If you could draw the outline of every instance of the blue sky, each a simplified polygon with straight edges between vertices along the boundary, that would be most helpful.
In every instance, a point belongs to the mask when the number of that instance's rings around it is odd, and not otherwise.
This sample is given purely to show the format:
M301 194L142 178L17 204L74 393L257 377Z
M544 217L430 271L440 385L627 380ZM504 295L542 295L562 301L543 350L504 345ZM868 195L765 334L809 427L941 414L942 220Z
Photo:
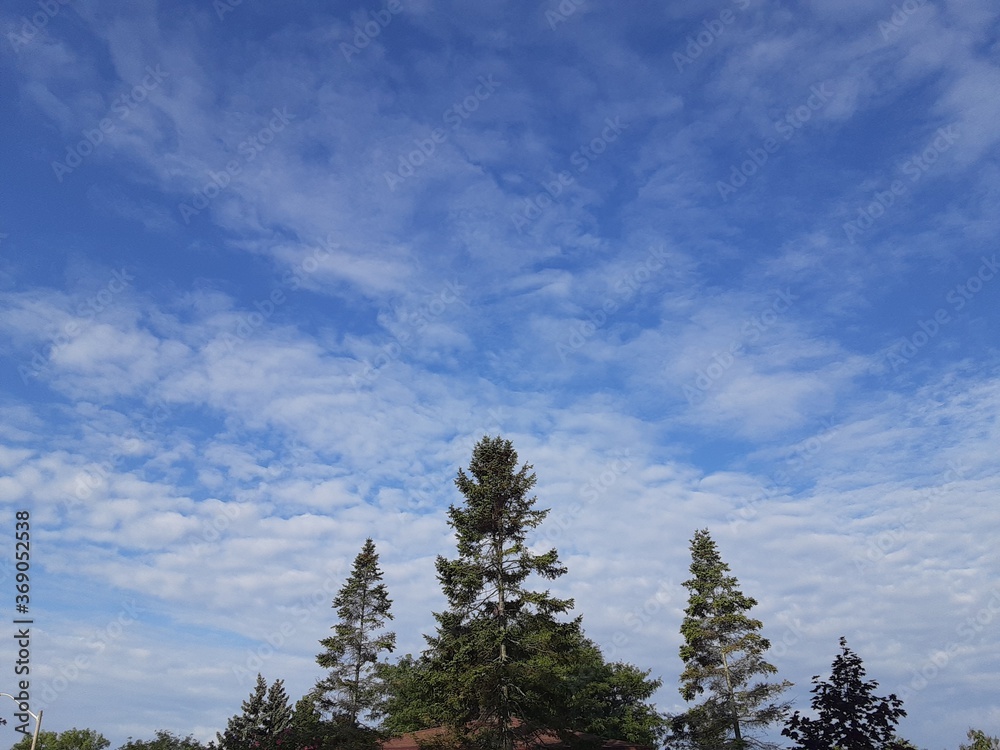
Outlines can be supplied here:
M757 609L798 709L807 709L811 675L827 673L843 634L884 691L905 697L902 734L926 748L956 747L970 725L1000 731L998 428L1000 13L989 0L628 3L313 3L13 1L1 12L0 356L0 497L7 529L19 508L32 511L33 689L48 729L93 726L116 743L164 729L211 739L250 691L257 670L298 697L321 675L313 658L333 622L330 602L367 535L375 538L395 607L399 653L417 652L444 602L434 576L433 557L455 552L444 511L458 499L452 480L482 434L503 434L537 470L539 507L552 508L536 544L557 546L570 571L554 587L574 599L587 631L611 655L650 668L665 681L656 701L664 711L680 711L678 647L692 532L707 526ZM2 573L13 612L11 564Z

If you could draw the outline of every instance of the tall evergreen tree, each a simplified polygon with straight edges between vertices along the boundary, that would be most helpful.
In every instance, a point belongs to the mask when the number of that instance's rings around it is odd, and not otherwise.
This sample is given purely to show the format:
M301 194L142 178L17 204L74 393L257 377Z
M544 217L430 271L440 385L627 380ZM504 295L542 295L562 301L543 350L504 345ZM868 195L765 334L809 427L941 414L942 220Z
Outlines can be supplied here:
M528 463L518 468L518 456L509 440L485 436L474 448L468 474L460 468L455 483L465 500L464 505L449 507L449 522L457 536L458 558L451 560L438 556L437 575L450 606L446 612L434 614L438 624L436 636L428 638L432 668L428 670L442 703L441 712L462 743L511 750L516 734L563 728L571 709L565 681L560 677L573 646L579 639L579 619L561 623L555 617L571 610L573 600L554 598L549 591L530 591L525 584L531 574L551 581L566 573L555 549L536 555L526 547L527 532L539 526L549 511L534 509L536 498L528 495L537 480Z
M352 572L333 602L340 621L332 627L335 634L320 641L325 650L316 657L319 665L329 670L328 675L316 684L319 707L357 726L362 717L377 714L382 697L381 681L376 669L381 651L391 652L395 646L395 633L384 631L386 621L393 619L390 609L391 605L378 563L378 557L373 540L368 537L354 562Z
M878 684L875 680L864 681L866 672L860 657L848 648L845 638L840 637L841 653L834 658L830 682L819 681L819 676L814 676L811 705L817 716L813 718L802 716L797 710L788 720L782 734L792 739L797 750L827 750L833 746L849 750L897 750L908 745L895 737L895 726L906 713L902 708L902 701L893 694L883 698L873 695Z
M681 629L684 642L680 648L680 656L684 663L680 691L685 701L691 702L706 694L705 699L674 720L674 744L714 750L775 746L757 738L755 732L783 719L789 704L775 699L792 684L786 681L772 683L763 678L777 673L777 669L763 658L771 643L759 633L763 623L747 614L758 602L740 591L737 578L731 575L707 529L697 530L691 542L691 578L682 584L689 590L689 599Z
M277 680L268 688L266 681L262 675L258 674L255 688L248 699L242 703L242 713L229 718L225 732L217 734L217 745L220 750L279 750L283 742L287 747L293 715L293 711L281 679Z

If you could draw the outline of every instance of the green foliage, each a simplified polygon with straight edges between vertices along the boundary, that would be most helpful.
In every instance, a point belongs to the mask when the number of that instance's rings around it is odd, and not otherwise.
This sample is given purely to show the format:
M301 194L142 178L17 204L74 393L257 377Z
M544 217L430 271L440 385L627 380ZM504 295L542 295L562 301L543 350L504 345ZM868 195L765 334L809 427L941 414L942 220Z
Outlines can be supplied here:
M288 745L291 729L293 714L282 680L276 680L269 689L263 676L258 673L256 687L248 699L242 703L242 713L231 717L223 734L216 733L219 750L278 750L282 744Z
M135 740L130 737L120 746L119 750L205 750L205 746L190 735L182 738L168 731L156 730L154 740Z
M111 742L95 730L73 728L62 732L40 731L37 739L36 750L105 750ZM12 746L11 750L30 750L32 741L32 734L27 734Z
M393 736L442 725L447 722L443 704L434 688L434 683L431 673L432 665L427 655L416 659L409 653L393 664L382 664L377 667L385 688L386 699L382 706L383 718L380 727L384 733Z
M382 631L387 620L393 619L390 609L391 605L378 563L378 556L372 539L368 538L354 561L352 572L332 603L340 619L333 627L335 634L320 641L325 650L317 656L317 663L328 670L328 676L316 684L319 707L343 717L356 726L363 715L376 715L382 699L383 689L377 668L380 652L394 650L396 634Z
M762 656L770 647L769 641L759 634L762 623L747 614L758 602L740 592L737 579L731 575L707 529L696 531L691 543L691 578L682 584L689 590L689 599L681 629L684 642L680 648L680 656L685 666L681 676L680 692L685 701L691 702L704 695L702 701L672 721L673 746L718 749L730 748L766 747L770 744L756 739L752 733L784 719L789 704L775 700L792 683L767 681L759 678L775 674L778 670Z
M455 560L437 559L438 576L451 608L437 615L437 635L428 638L429 649L417 659L408 654L396 663L379 665L379 674L387 688L382 731L394 735L439 726L449 727L458 743L468 747L508 748L540 731L557 732L573 744L581 744L576 732L656 745L664 734L664 719L648 701L661 683L630 664L606 663L598 647L582 635L579 618L566 622L555 618L572 608L572 601L553 598L548 591L530 591L525 583L530 575L552 580L565 573L555 550L533 555L526 547L527 534L543 521L548 511L534 510L535 498L528 495L536 480L529 465L520 466L510 441L486 437L476 445L468 473L460 469L455 483L466 499L464 506L449 508L450 523L457 536L459 557Z
M846 638L840 637L841 653L834 659L830 682L820 682L818 676L813 677L811 706L817 717L811 718L801 716L797 710L788 720L781 734L791 738L797 750L825 750L837 746L858 750L896 750L901 746L895 735L895 726L906 713L902 708L902 701L893 694L883 698L873 695L878 684L875 680L864 681L865 671L861 658L847 647Z
M976 729L970 728L967 733L967 737L969 744L961 744L958 750L1000 750L1000 739L986 734L984 731Z
M560 622L554 617L571 609L572 600L554 598L549 592L528 590L524 584L531 574L551 580L565 574L555 549L535 555L526 546L527 533L541 523L549 511L533 510L536 498L528 495L537 478L527 464L518 468L518 455L508 439L484 437L474 448L468 474L460 468L455 484L466 500L462 507L449 507L449 522L457 537L458 557L452 560L437 558L438 577L449 604L449 610L435 614L438 624L436 637L428 637L431 684L441 698L440 709L447 723L467 744L484 743L508 749L513 746L515 725L528 733L565 726L558 721L568 716L570 698L559 675L566 667L569 646L579 640L579 620Z
M333 720L324 719L318 703L320 698L314 693L309 693L301 698L295 705L291 724L290 735L291 746L299 750L378 750L382 737L378 732L350 721L344 715L340 715Z
M585 638L576 650L567 679L573 715L571 726L588 734L654 746L662 744L666 728L666 721L649 700L662 683L660 679L649 679L649 670L643 671L633 665L621 662L608 663L595 643Z

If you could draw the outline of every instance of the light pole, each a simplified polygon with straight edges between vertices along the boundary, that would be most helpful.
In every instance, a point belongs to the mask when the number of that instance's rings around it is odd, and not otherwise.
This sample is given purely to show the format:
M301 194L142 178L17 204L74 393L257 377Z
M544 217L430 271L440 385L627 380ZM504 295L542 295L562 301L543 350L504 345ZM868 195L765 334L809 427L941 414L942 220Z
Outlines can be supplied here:
M32 737L31 750L36 750L37 739L39 734L43 711L41 708L37 715L25 708L24 712L29 714L36 722L36 726ZM0 692L0 696L5 696L10 698L17 704L20 710L20 703L16 697L8 693Z

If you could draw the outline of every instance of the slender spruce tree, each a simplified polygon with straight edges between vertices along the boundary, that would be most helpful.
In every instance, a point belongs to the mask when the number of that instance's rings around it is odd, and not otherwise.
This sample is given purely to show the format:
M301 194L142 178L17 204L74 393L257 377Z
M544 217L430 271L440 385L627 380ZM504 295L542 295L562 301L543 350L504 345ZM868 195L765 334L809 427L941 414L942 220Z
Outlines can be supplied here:
M529 737L535 732L564 729L573 709L565 678L566 664L580 638L579 618L564 623L555 618L571 610L573 601L527 588L529 575L552 580L566 573L555 549L536 555L527 548L527 533L541 524L549 511L533 509L537 498L529 495L537 479L528 464L518 467L518 456L509 440L486 436L475 446L467 473L460 468L455 484L464 497L463 505L449 507L449 522L457 538L458 557L451 560L438 556L436 571L449 605L447 611L434 614L438 624L436 636L428 636L430 669L435 694L442 698L441 712L461 745L512 749L516 736Z
M754 747L777 747L756 737L755 732L782 720L790 705L776 698L792 684L786 681L769 682L766 678L778 670L763 658L771 643L759 633L763 623L747 614L758 602L740 591L737 578L731 575L707 529L696 531L691 543L691 578L682 584L690 591L681 630L684 641L680 648L680 656L684 663L680 691L685 701L693 702L704 696L702 700L673 721L674 745L710 750L742 750Z
M335 634L319 641L324 649L317 657L317 663L328 670L327 676L318 682L315 689L318 706L333 715L335 719L357 727L362 718L377 714L383 697L383 685L377 669L382 651L391 652L395 646L395 634L384 630L387 620L392 620L391 605L378 563L379 559L373 540L368 538L355 559L351 574L332 602L340 620L332 628Z

